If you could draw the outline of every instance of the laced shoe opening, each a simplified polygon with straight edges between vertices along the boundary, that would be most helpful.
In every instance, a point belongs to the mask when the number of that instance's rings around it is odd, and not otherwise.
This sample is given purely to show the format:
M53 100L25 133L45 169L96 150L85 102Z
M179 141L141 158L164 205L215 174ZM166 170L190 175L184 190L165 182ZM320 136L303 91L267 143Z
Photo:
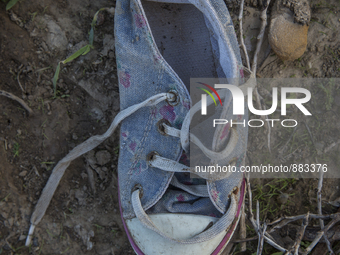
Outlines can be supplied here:
M194 5L189 4L164 3L149 1L142 1L143 7L151 29L154 38L158 48L163 57L178 75L188 89L190 84L190 78L197 78L201 77L208 78L217 77L217 68L216 63L219 60L215 57L214 50L212 44L212 37L213 31L208 29L209 25L208 21L204 16L201 11L197 9Z

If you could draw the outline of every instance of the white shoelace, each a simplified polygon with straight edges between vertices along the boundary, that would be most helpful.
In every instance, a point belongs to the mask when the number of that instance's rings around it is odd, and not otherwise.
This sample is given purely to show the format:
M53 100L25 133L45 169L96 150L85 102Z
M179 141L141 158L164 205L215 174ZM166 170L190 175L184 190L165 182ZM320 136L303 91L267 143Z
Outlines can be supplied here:
M160 93L149 98L141 103L131 106L117 114L107 131L102 135L97 135L90 138L70 151L55 167L35 207L30 220L31 224L26 241L26 246L30 245L35 227L41 220L45 213L49 205L55 191L66 169L73 160L95 148L105 140L112 135L119 123L132 114L142 108L147 107L154 106L163 101L167 100L171 102L176 101L176 96L172 93ZM139 196L139 190L132 192L132 204L136 215L144 226L155 231L164 237L177 242L186 243L196 243L211 239L223 231L226 230L233 220L236 212L236 196L232 192L230 207L227 213L220 218L214 225L207 230L196 236L187 240L175 240L158 230L144 211L141 204ZM180 130L164 125L164 132L171 136L179 137L184 150L188 152L190 141L196 144L203 152L209 158L214 161L227 157L229 153L233 151L238 137L236 131L232 129L230 140L226 148L220 152L215 152L208 149L201 143L197 137L189 134L189 128L192 116L200 109L200 103L198 103L191 108L184 121ZM149 162L150 165L165 171L180 172L194 172L194 170L184 165L172 160L156 155L155 154ZM171 183L175 186L182 188L190 193L204 197L208 197L208 191L203 189L205 185L199 185L195 187L186 187L178 182L177 179L173 179ZM216 180L224 178L226 176L210 175L199 175L203 178L210 180ZM226 92L222 90L219 93L222 99L225 97ZM208 97L207 104L209 105L213 103L212 99ZM244 84L242 87L254 86Z
M234 221L237 209L237 202L236 195L232 192L230 195L231 201L227 212L214 224L199 234L185 240L175 239L163 232L152 222L151 218L147 215L142 206L140 198L141 191L138 189L132 192L131 202L136 216L145 227L152 230L167 239L178 243L187 244L192 244L207 241L212 239L227 229L232 223ZM183 122L181 130L169 126L163 123L164 133L168 135L180 138L181 143L184 150L188 151L189 145L189 140L201 149L204 154L214 162L226 158L234 149L237 143L238 137L236 130L232 128L229 142L225 149L219 152L212 151L205 147L199 139L192 134L189 134L189 126L192 118L195 113L200 110L200 102L199 102L193 106L187 114ZM208 180L217 180L226 178L225 174L220 174L200 173L191 168L176 161L165 158L155 153L148 162L150 166L166 171L175 172L190 172ZM209 197L208 189L206 185L194 185L188 186L180 183L174 175L171 184L191 194L201 197ZM219 91L219 95L224 99L226 91ZM212 97L207 100L207 106L213 103Z

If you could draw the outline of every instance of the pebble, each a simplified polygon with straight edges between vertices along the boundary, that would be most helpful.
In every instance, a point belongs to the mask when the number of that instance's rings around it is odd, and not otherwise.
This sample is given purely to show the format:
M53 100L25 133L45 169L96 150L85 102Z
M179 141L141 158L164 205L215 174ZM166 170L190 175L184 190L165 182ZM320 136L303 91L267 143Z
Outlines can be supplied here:
M74 134L73 132L72 137L73 140L78 140L78 137L75 132Z
M19 241L21 241L25 240L27 236L26 235L22 235L19 237Z
M25 170L19 173L20 178L21 177L25 177L27 175L27 171Z
M270 22L268 39L271 46L273 50L280 59L285 60L294 60L302 56L306 49L307 45L307 38L308 30L309 26L305 24L301 24L294 21L294 13L287 8L279 6L282 1L276 1L273 14Z
M101 150L103 151L98 151L95 156L98 164L102 166L108 163L111 159L111 154L106 150Z
M309 69L313 68L312 67L312 64L309 60L307 64Z
M283 60L294 60L302 56L306 49L307 41L308 25L301 25L289 20L282 16L278 17L273 19L270 26L269 37L269 42L272 48L279 58Z

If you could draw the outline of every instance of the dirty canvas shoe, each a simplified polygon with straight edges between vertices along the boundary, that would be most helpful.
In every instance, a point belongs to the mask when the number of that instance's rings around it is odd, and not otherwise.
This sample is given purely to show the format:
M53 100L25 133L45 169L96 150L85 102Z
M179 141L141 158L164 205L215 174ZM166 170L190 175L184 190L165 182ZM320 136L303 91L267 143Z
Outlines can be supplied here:
M155 106L142 108L122 123L121 130L121 144L118 170L120 206L122 218L128 238L137 254L219 254L228 243L236 227L244 197L244 181L241 173L235 173L227 178L217 176L217 180L206 180L187 176L188 167L183 163L188 155L182 151L188 149L188 143L183 137L188 136L188 127L185 122L189 119L190 96L187 89L190 83L190 78L205 77L227 77L230 82L236 81L242 73L239 49L231 19L223 0L164 0L158 1L118 0L116 6L115 26L116 52L120 91L121 109L126 109L153 96L165 94L167 98ZM247 128L237 128L238 141L233 144L218 139L230 130L217 130L215 134L214 151L222 151L226 145L233 151L220 161L226 164L236 157L238 162L242 162L245 155L247 136ZM224 118L232 116L230 94L224 99L227 105Z
M115 118L106 133L92 137L76 147L56 165L44 189L31 217L31 227L25 244L30 245L35 227L43 217L61 178L72 160L92 150L110 136L121 122L118 173L120 210L125 230L133 248L137 254L220 254L228 243L236 228L244 198L245 183L242 173L236 172L227 175L219 174L207 176L203 178L193 178L187 173L194 172L186 163L189 153L189 142L193 137L189 134L190 114L193 109L188 91L190 78L227 78L229 83L238 85L238 79L243 77L243 73L238 45L230 16L226 7L222 0L169 0L162 2L131 0L117 0L116 6L115 23L116 56L119 82L121 111ZM202 144L197 146L216 163L223 165L234 164L238 167L244 160L247 143L247 128L240 125L233 128L225 125L216 129L212 143L212 150L205 148ZM231 93L223 91L220 95L224 103L221 119L233 119ZM237 116L237 122L247 121L247 115Z

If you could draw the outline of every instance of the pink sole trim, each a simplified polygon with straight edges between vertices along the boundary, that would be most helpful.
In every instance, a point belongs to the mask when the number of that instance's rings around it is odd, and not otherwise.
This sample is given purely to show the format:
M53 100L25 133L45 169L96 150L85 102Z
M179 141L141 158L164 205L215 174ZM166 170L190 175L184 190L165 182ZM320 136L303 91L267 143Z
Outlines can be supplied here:
M237 226L238 222L237 220L234 225L230 228L228 232L224 238L211 255L217 255L221 250L225 248L226 243L229 241L235 230ZM237 218L239 217L243 202L244 198L245 188L245 180L244 178L242 182L241 189L240 200L238 205L238 209L235 217Z
M135 252L139 255L145 255L135 243L129 232L129 231L123 218L122 208L121 205L119 187L119 183L118 185L118 195L119 205L121 217L125 231L128 237L129 241ZM238 221L229 229L229 230L221 242L214 251L211 255L217 255L225 246L230 239L236 228ZM239 217L243 202L244 198L245 188L245 179L243 179L241 187L240 201L239 201L237 213L236 214L236 218L238 218Z
M124 228L127 235L130 243L134 250L138 255L144 255L144 254L140 249L135 243L129 232L124 219L121 205L120 197L119 186L119 182L117 182L118 184L118 195L119 205L120 213Z

